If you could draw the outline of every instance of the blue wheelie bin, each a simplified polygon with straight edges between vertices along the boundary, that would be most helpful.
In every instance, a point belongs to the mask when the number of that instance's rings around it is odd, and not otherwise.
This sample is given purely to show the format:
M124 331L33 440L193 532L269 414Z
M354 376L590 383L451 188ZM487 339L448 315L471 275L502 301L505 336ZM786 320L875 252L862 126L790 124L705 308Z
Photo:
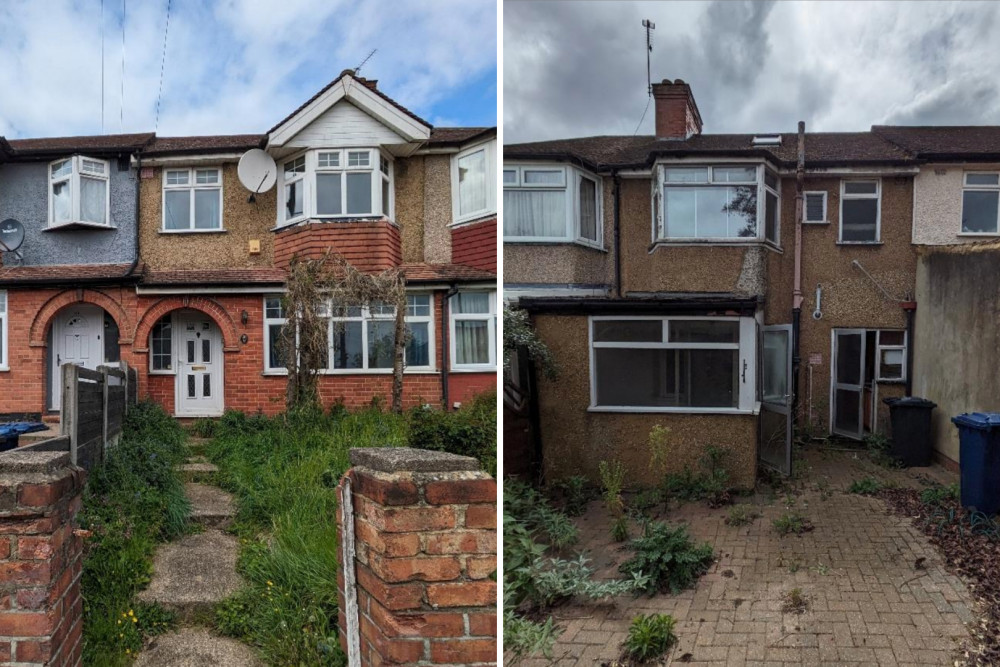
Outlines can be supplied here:
M958 428L960 437L960 466L961 504L965 507L974 507L978 510L991 515L1000 510L1000 426L1000 413L975 413L962 414L951 419Z

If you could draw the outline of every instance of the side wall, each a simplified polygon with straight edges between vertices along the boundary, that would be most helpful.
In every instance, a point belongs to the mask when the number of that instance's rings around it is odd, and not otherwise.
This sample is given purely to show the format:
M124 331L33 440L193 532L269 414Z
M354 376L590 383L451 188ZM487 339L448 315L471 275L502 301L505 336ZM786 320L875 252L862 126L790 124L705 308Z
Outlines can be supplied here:
M961 218L963 203L963 181L966 168L960 165L924 165L915 179L915 197L914 208L913 243L920 245L936 245L966 243L980 241L983 237L967 236L961 235ZM980 171L996 171L1000 168L999 164L974 164L971 170Z
M953 461L959 462L958 430L950 421L951 417L967 412L1000 412L1000 374L996 371L1000 360L1000 319L996 307L1000 300L1000 247L992 243L987 245L927 249L922 252L917 269L917 307L915 327L914 394L933 400L938 406L933 413L933 428L936 451Z

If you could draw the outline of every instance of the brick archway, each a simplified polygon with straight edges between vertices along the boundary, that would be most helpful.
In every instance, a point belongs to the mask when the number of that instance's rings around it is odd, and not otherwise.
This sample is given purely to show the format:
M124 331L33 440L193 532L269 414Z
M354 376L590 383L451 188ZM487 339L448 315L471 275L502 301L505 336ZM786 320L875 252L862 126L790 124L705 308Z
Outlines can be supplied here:
M155 323L163 316L173 311L187 309L196 310L205 314L212 318L220 329L223 339L223 352L235 352L240 350L239 337L235 323L223 306L214 300L209 298L176 296L161 299L148 308L141 317L135 329L134 348L135 353L148 353L148 342L150 333Z
M29 332L29 347L45 347L48 333L53 318L59 311L68 306L79 303L89 303L100 307L114 319L119 329L119 346L131 346L134 340L128 336L132 329L131 323L125 310L121 304L102 292L88 289L65 290L53 296L40 308L31 325Z

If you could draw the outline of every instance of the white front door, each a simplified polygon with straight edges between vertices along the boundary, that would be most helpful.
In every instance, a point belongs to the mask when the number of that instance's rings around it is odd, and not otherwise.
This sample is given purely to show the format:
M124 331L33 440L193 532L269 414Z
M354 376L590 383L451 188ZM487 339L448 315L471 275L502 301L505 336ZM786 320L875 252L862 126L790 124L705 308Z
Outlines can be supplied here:
M51 361L52 365L51 392L51 410L61 410L62 366L67 363L82 366L93 370L104 363L103 326L103 312L101 308L91 305L79 304L67 308L58 314L53 321Z
M179 334L176 415L180 417L201 417L220 416L223 411L223 367L221 337L217 327L208 316L183 314L177 317Z

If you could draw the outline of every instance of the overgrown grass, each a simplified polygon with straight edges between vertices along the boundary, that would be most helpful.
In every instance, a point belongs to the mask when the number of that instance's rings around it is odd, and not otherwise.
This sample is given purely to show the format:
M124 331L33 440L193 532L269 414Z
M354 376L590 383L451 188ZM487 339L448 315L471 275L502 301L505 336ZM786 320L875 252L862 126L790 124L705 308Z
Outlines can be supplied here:
M142 647L143 637L165 631L173 624L172 615L156 605L133 606L132 598L150 580L152 555L157 543L177 537L186 531L189 506L174 465L185 458L184 433L173 419L153 403L140 403L128 411L120 444L110 451L104 464L92 470L84 492L82 510L79 516L80 525L94 533L86 542L81 583L84 602L84 664L107 666L128 665Z
M217 619L219 630L257 647L268 664L295 665L346 665L336 637L337 595L336 576L339 559L335 514L337 503L335 487L349 465L348 450L353 447L403 446L407 444L406 419L374 408L350 414L340 408L326 414L311 410L272 418L229 412L216 424L214 441L207 447L208 456L220 466L219 484L236 495L238 509L234 529L243 543L238 566L248 585L218 608Z

